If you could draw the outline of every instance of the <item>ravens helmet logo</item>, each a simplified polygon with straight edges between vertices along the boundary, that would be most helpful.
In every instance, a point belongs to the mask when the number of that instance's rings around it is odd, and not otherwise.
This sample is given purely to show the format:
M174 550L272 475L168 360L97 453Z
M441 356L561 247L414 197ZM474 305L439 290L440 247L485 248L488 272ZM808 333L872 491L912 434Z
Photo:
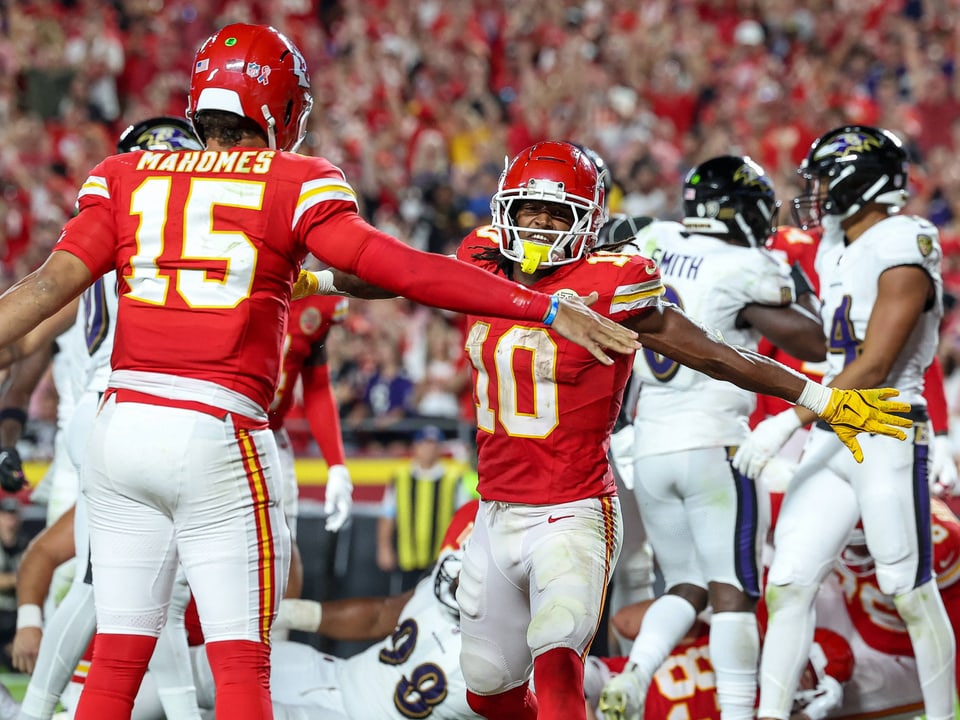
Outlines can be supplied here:
M881 147L881 139L877 137L863 133L852 131L839 134L818 148L814 160L819 160L829 157L840 159L858 155Z

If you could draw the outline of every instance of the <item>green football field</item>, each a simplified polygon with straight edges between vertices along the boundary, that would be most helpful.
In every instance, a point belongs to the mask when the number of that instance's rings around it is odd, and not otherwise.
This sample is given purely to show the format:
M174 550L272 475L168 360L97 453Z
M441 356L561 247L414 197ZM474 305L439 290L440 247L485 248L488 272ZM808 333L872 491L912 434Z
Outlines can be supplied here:
M0 673L0 682L9 689L14 698L19 702L24 696L29 680L29 675L13 673Z

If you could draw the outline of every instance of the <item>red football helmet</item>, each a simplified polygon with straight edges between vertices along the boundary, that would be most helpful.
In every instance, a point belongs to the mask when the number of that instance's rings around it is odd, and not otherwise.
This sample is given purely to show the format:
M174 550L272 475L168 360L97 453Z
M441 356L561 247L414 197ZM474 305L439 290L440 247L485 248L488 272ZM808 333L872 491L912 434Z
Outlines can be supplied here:
M313 103L306 64L301 53L293 43L274 28L264 25L233 24L224 27L206 40L196 54L188 101L187 116L192 122L197 112L204 110L226 111L250 118L262 128L272 149L294 151L305 136L307 119Z
M599 230L606 220L603 183L594 164L586 153L572 144L564 142L541 142L524 150L507 163L499 181L498 190L490 202L493 224L499 231L500 250L508 259L521 263L522 271L531 275L539 266L558 266L576 261L597 244ZM521 239L519 232L527 230L516 225L517 208L524 202L532 200L567 205L573 212L573 222L569 230L538 230L544 240Z
M802 682L794 697L794 712L799 713L818 705L822 715L840 706L843 700L843 684L849 681L853 675L855 660L852 649L848 641L840 635L825 628L816 628L810 652L808 667L804 674L813 686L807 687Z

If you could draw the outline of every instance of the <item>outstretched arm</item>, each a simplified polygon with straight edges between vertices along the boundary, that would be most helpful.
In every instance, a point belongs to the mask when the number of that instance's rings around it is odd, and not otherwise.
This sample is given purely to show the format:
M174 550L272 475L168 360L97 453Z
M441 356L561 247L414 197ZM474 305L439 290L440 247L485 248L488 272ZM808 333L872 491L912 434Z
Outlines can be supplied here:
M68 252L55 250L39 268L16 283L0 297L0 347L5 347L23 336L40 323L65 307L93 281L92 273L78 257Z
M402 610L413 594L412 590L401 595L376 598L351 598L320 603L312 600L294 599L283 599L274 626L307 632L314 632L332 639L344 641L370 641L383 639L396 628Z
M729 381L746 390L776 396L799 406L784 439L797 427L818 417L828 422L859 463L863 456L856 435L864 431L905 439L906 435L900 428L912 426L911 420L890 413L908 413L910 404L887 400L899 393L894 389L846 390L832 389L809 380L800 374L773 360L750 350L728 345L691 320L675 306L666 306L662 311L654 310L631 318L628 323L636 331L645 347L717 379ZM755 478L760 468L751 466L748 472L735 457L735 467ZM792 411L783 414L789 417Z

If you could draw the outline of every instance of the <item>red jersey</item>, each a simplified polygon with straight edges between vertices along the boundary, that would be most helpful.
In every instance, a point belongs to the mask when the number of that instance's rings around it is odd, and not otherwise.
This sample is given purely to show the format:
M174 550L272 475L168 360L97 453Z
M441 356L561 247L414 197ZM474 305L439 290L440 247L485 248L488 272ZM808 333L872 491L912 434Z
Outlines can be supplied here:
M709 655L709 625L698 621L693 628L694 637L683 641L675 647L653 676L644 703L644 720L720 720L720 710L717 695L715 673ZM814 639L824 652L827 662L825 672L839 682L847 682L853 675L854 660L852 650L844 638L823 628L816 628ZM614 675L622 672L628 658L601 658Z
M475 312L540 321L547 313L550 299L511 283L488 278L477 293L478 271L444 257L420 253L370 226L357 213L356 195L339 170L324 159L243 146L228 151L132 152L109 157L94 168L79 193L79 213L67 224L56 248L78 256L96 278L113 268L118 271L119 310L112 364L113 371L158 373L212 383L249 399L265 411L272 400L279 373L282 340L293 282L308 251L324 262L415 301L442 305L459 312Z
M818 292L819 284L814 265L818 243L818 237L797 228L782 226L768 239L767 248L781 256L791 266L798 263L810 281L814 291ZM797 359L781 350L765 337L761 337L758 346L758 353L770 357L818 382L822 380L826 364L805 362ZM756 406L750 418L750 426L753 427L764 418L792 407L791 403L774 396L758 394Z
M644 707L644 720L658 720L666 718L695 718L699 720L720 720L720 713L716 690L716 679L709 655L709 626L700 622L699 633L695 640L682 642L671 653L654 675L648 691Z
M615 494L615 484L607 456L610 435L620 407L624 386L632 365L633 355L614 355L614 365L604 366L585 349L562 338L544 326L469 315L466 349L474 369L474 400L477 406L478 490L482 499L530 504L553 504ZM560 268L536 282L535 289L550 294L567 292L585 296L596 289L600 297L591 309L618 322L658 306L663 287L655 263L641 256L599 252ZM473 258L476 253L497 248L497 232L489 226L475 230L460 245L458 257L495 273L495 261Z
M865 569L841 562L835 571L840 581L847 609L854 626L867 644L878 651L894 655L913 656L913 649L907 630L894 605L892 597L881 593L872 564ZM934 543L934 569L943 600L953 625L960 626L960 522L941 500L932 497L932 535Z
M280 429L293 402L293 393L296 382L304 368L319 351L333 325L345 320L349 304L347 298L332 296L311 296L291 302L286 334L284 339L280 375L276 393L270 408L270 428Z

